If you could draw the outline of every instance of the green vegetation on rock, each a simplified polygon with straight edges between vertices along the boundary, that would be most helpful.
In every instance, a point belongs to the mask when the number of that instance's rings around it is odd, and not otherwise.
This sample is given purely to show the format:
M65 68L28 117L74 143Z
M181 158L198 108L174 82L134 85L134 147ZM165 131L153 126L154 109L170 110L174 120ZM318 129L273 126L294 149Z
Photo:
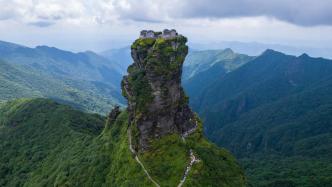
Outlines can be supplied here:
M133 86L133 97L129 97L128 99L134 100L135 98L136 106L136 111L139 112L144 113L147 109L147 105L152 101L153 97L151 93L151 87L148 82L145 76L145 72L137 69L132 69L131 72L132 76L128 77L128 83ZM125 95L126 97L126 92L123 92Z

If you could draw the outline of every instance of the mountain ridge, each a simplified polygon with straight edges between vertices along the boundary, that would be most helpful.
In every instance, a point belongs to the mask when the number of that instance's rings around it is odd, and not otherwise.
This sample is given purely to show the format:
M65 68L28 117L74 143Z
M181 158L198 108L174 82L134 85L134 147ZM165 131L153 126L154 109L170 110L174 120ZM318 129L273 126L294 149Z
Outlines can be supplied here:
M0 100L5 100L19 98L19 92L12 92L16 85L20 87L16 89L26 88L20 95L20 97L30 97L33 95L40 97L46 97L55 99L72 105L86 111L93 112L106 113L110 108L116 104L123 104L124 100L120 92L120 88L121 74L112 66L112 62L103 57L91 52L79 53L75 53L55 48L44 46L39 46L35 48L30 48L6 42L0 42L0 57L3 69L0 70L3 76L1 80L2 85L9 81L13 86L2 87L3 92L0 97ZM4 68L4 64L10 65L11 69L16 68L16 73L12 72L11 74ZM8 95L3 95L3 93L12 93ZM89 97L94 100L89 102ZM32 94L37 91L39 94ZM18 78L23 76L26 78ZM28 89L26 85L30 85Z
M307 55L294 56L267 49L264 53L224 76L220 77L197 96L189 96L199 98L192 101L191 105L201 116L205 125L205 132L209 138L220 146L228 148L240 161L246 170L250 186L327 186L331 181L329 175L331 167L330 162L331 130L330 126L331 122L331 86L332 81L330 73L332 69L332 60L320 58L313 58Z

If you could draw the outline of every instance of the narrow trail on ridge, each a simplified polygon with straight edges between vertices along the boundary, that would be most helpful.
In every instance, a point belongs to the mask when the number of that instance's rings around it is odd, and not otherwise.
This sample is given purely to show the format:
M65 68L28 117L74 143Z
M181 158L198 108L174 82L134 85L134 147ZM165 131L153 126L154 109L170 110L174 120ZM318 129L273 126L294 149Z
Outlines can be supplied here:
M129 147L129 148L132 153L133 154L135 155L135 159L139 165L140 165L150 181L154 184L156 185L154 186L160 187L160 185L154 180L153 179L148 172L141 161L139 159L137 155L135 150L133 149L132 144L131 136L131 132L130 128L128 128L127 135L128 135Z
M194 154L192 149L190 149L190 161L187 167L186 168L185 172L180 182L177 186L177 187L181 187L184 183L185 182L190 171L194 163L196 163L200 161ZM196 123L196 127L192 129L191 129L183 134L182 137L181 136L183 142L185 143L185 138L192 133L197 129L197 120Z
M127 133L128 136L129 148L131 152L135 157L136 162L140 165L148 178L155 186L160 187L160 186L150 175L143 164L139 159L137 155L135 150L133 149L132 144L131 134L131 130L129 127ZM191 169L194 164L200 161L194 154L192 149L190 149L190 161L188 165L187 166L182 178L181 177L180 183L176 186L178 187L182 187L183 183L184 184ZM181 137L183 142L185 143L185 138L195 131L197 127L197 124L196 127L184 133Z

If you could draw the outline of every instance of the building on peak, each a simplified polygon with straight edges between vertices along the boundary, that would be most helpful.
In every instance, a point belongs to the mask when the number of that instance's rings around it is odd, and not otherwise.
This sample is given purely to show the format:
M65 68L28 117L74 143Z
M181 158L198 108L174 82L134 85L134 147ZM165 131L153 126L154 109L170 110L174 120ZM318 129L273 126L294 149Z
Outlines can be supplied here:
M163 32L155 32L151 30L142 30L140 33L140 39L150 38L155 39L159 38L168 39L174 38L178 36L178 34L176 30L175 29L167 30L169 29L164 29Z
M178 36L178 34L175 29L170 30L166 29L165 29L162 34L162 37L166 39L169 38L174 38Z
M156 38L155 33L154 31L150 30L142 30L140 34L140 38Z

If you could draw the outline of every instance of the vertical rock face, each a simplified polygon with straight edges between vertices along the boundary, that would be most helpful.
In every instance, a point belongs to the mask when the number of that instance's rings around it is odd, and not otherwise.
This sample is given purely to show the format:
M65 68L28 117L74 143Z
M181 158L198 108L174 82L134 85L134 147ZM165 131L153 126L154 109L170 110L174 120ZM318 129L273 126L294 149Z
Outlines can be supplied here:
M137 142L136 149L144 150L148 149L150 140L154 138L158 138L171 133L177 133L182 135L196 127L196 123L194 120L194 115L188 105L188 100L181 86L181 82L182 66L185 58L188 52L187 39L183 36L176 33L170 34L168 30L162 32L155 32L147 37L141 37L134 42L131 47L131 53L134 63L128 67L128 75L123 77L122 86L123 95L128 99L128 109L130 116L130 124L136 133Z

